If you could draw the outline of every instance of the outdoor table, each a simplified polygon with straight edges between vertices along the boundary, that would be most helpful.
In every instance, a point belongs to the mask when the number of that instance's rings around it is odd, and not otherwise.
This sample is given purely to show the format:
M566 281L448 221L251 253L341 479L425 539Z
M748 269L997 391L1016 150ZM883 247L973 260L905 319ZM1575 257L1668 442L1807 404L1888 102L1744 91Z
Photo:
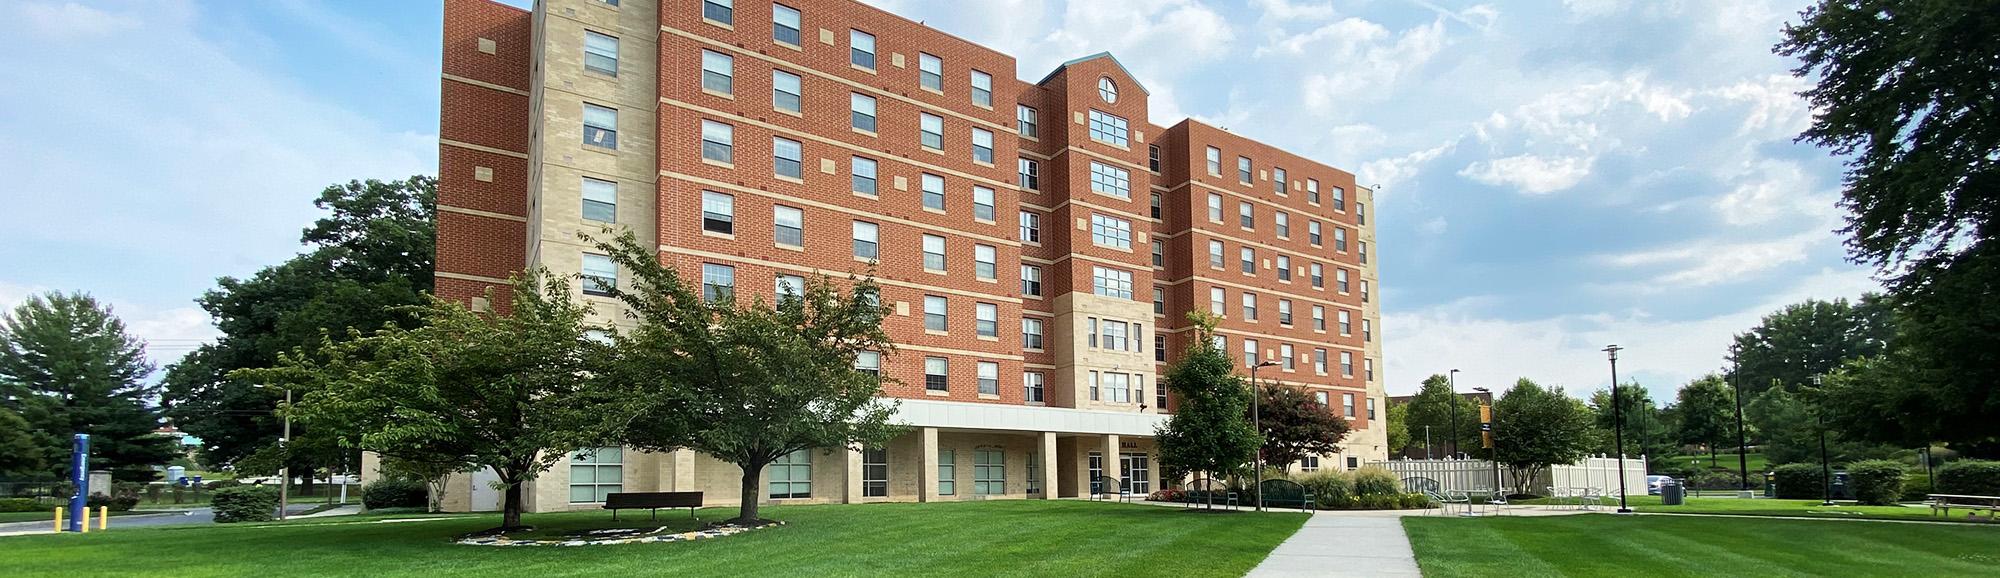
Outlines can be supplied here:
M1949 494L1927 494L1934 515L1941 509L1948 515L1950 508L1955 506L1970 510L1987 510L1990 518L1994 517L1996 510L2000 510L2000 496L1961 495Z

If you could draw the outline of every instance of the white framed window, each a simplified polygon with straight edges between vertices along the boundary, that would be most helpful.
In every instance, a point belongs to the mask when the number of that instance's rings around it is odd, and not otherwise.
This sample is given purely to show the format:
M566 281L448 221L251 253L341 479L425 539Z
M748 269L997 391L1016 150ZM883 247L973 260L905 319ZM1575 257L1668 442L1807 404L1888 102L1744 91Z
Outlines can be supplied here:
M1343 252L1348 251L1348 239L1347 230L1343 227L1335 227L1334 234L1335 250Z
M1375 379L1374 370L1372 358L1363 358L1364 368L1364 379L1371 381Z
M992 395L997 396L999 392L999 364L992 362L982 362L976 364L976 383L978 393L982 395Z
M617 76L619 38L593 31L585 31L584 51L585 49L584 65L587 70L613 76Z
M1209 193L1207 196L1207 207L1208 219L1212 222L1222 222L1223 200L1222 195L1215 193Z
M1372 342L1372 322L1368 319L1365 318L1361 320L1362 334L1364 338L1364 342Z
M589 253L583 253L581 263L581 289L584 294L603 296L610 295L612 290L617 285L618 269L617 265L609 256Z
M1324 287L1323 265L1319 263L1311 263L1309 266L1309 277L1312 287L1319 289Z
M717 302L733 298L735 268L732 266L719 264L705 263L702 269L702 278L704 299L711 302Z
M1376 398L1369 397L1371 398L1366 398L1366 404L1367 418L1371 420L1376 419ZM1372 362L1370 364L1372 367Z
M801 46L800 42L801 24L800 12L796 9L782 4L773 4L773 40L796 47Z
M1292 277L1291 260L1288 255L1278 255L1276 258L1276 263L1275 267L1279 281L1290 281Z
M710 191L702 191L702 223L704 231L730 235L734 235L733 220L733 196L727 194Z
M703 0L703 18L708 20L727 25L733 24L733 0Z
M925 362L925 382L927 390L938 391L948 391L948 359L941 357L926 357ZM947 455L950 450L946 450Z
M1165 289L1162 287L1153 287L1153 312L1158 315L1163 315L1166 313L1165 300Z
M1322 226L1320 221L1314 220L1308 221L1308 239L1310 244L1314 246L1322 246Z
M1021 265L1022 295L1037 297L1042 296L1042 282L1043 272L1039 266L1031 265Z
M1239 202L1239 226L1244 228L1255 229L1254 208L1250 202Z
M1148 145L1149 169L1153 172L1158 173L1161 169L1161 159L1159 145Z
M617 186L616 182L585 177L581 177L581 216L587 220L606 223L615 222L616 208Z
M1254 274L1256 271L1255 248L1247 247L1240 248L1240 269L1243 274Z
M1369 281L1365 280L1360 281L1361 293L1361 300L1365 303L1370 301L1370 292Z
M1224 315L1226 307L1226 290L1219 287L1212 287L1210 290L1210 312L1216 315Z
M941 91L942 73L942 63L939 57L926 53L919 52L920 87L936 91Z
M1331 188L1332 199L1335 210L1345 211L1346 207L1346 199L1344 189L1336 186Z
M1282 211L1276 211L1274 214L1274 224L1278 237L1284 239L1290 239L1289 213Z
M920 144L925 147L938 150L943 150L943 120L941 116L934 115L927 113L920 113Z
M1022 322L1023 347L1027 349L1040 350L1045 348L1044 333L1044 321L1038 319L1023 317Z
M1130 250L1132 241L1131 221L1101 214L1093 213L1091 217L1091 227L1093 244L1124 250Z
M1246 184L1252 182L1254 178L1252 167L1252 161L1247 157L1239 156L1238 163L1239 181Z
M996 263L996 247L980 244L975 246L975 274L978 279L985 280L997 280Z
M850 29L850 64L869 70L875 70L876 64L875 43L876 39L874 35L858 30Z
M1152 266L1159 268L1165 268L1165 259L1164 255L1165 247L1165 241L1158 239L1154 239L1150 241L1152 260Z
M1225 245L1223 241L1217 240L1211 240L1209 243L1209 264L1212 268L1221 269L1226 266L1225 255Z
M1254 366L1261 361L1257 340L1251 339L1245 339L1243 342L1243 359L1246 367L1250 367Z
M971 128L973 161L992 165L994 152L993 145L993 132L984 129Z
M1094 192L1123 199L1130 199L1130 188L1129 171L1096 161L1091 161L1091 188Z
M1343 336L1350 336L1352 328L1351 320L1349 311L1343 309L1336 312L1337 316L1337 326L1339 330L1339 334Z
M1088 113L1088 131L1091 139L1120 147L1125 147L1129 145L1129 129L1127 120L1121 117L1093 109Z
M880 368L881 356L880 352L866 351L856 353L855 369L876 376L880 376Z
M1321 201L1319 183L1316 179L1309 179L1306 182L1307 201L1311 204L1318 205Z
M569 503L602 503L608 494L622 492L622 447L599 447L574 451L570 455Z
M774 242L778 244L793 247L803 247L803 214L801 209L780 205L773 205L774 231Z
M851 158L850 165L851 175L851 188L853 192L874 195L878 194L877 161L863 157L856 156Z
M992 108L992 77L988 74L978 70L972 70L970 74L971 96L971 101L974 105L988 108Z
M773 137L773 159L774 175L796 179L802 179L803 175L802 154L802 142L782 137Z
M1288 180L1286 170L1281 167L1273 167L1273 181L1275 194L1279 196L1287 196L1287 184Z
M1094 290L1097 295L1130 299L1133 295L1133 274L1129 271L1100 267L1093 267Z
M800 499L812 497L812 450L797 450L784 455L770 465L767 470L769 497L773 499Z
M1104 320L1099 324L1099 347L1104 349L1121 351L1126 350L1130 347L1129 339L1128 324L1122 321Z
M1022 211L1019 220L1019 232L1020 240L1025 243L1040 243L1040 214Z
M1289 299L1281 298L1278 303L1279 321L1282 325L1293 325L1293 302Z
M940 211L945 209L945 182L942 176L925 173L920 178L920 187L923 207Z
M1360 263L1365 264L1369 263L1368 248L1368 244L1364 241L1359 241L1357 244L1357 249L1356 253Z
M1017 129L1020 136L1028 138L1038 138L1038 110L1024 105L1017 105Z
M1258 312L1258 297L1253 293L1245 292L1241 294L1241 308L1243 317L1247 321L1253 321L1257 320Z
M1316 348L1313 354L1314 370L1316 374L1323 375L1327 374L1327 367L1328 359L1326 350L1322 348Z
M1212 176L1220 176L1220 165L1221 152L1219 148L1211 146L1206 148L1206 156L1207 172Z
M1342 351L1340 354L1340 363L1341 375L1344 377L1354 377L1353 357L1352 352Z
M1342 393L1342 415L1345 417L1350 417L1355 415L1355 397L1353 393Z
M1044 402L1046 376L1040 372L1023 372L1024 400L1028 402ZM1031 458L1031 472L1034 463Z
M1320 467L1320 460L1318 455L1308 455L1301 458L1301 471L1305 473L1311 473L1319 471Z
M783 274L777 274L774 280L774 296L780 301L801 298L804 294L806 281L802 276Z
M733 126L728 124L703 119L701 134L701 151L703 159L728 164L733 164Z
M702 50L702 89L726 95L733 94L733 57L722 53L708 50Z
M1281 368L1286 371L1291 371L1295 369L1295 361L1296 361L1294 348L1292 344L1287 343L1279 345L1279 354L1281 358Z
M995 220L996 216L994 189L975 185L972 190L973 204L973 214L976 219L990 222Z
M1162 202L1162 195L1157 192L1150 193L1150 217L1154 219L1161 219L1163 215Z
M584 144L613 149L617 149L618 113L616 109L588 103L583 103L583 140Z
M879 229L876 223L861 221L853 221L852 226L853 253L856 258L871 260L877 259L879 254Z
M1130 403L1132 398L1131 393L1131 375L1126 373L1114 372L1103 373L1102 388L1109 393L1110 401L1114 403Z
M948 331L948 298L942 296L926 295L924 304L925 328L931 331Z
M975 303L976 334L982 337L997 337L997 305L989 303Z
M1350 288L1348 271L1344 268L1336 267L1335 270L1336 288L1341 293L1348 293Z
M1032 159L1022 157L1018 159L1018 185L1025 189L1034 190L1039 190L1039 163Z
M1367 221L1365 206L1363 203L1357 202L1355 204L1355 217L1357 225L1366 225Z
M1311 310L1312 326L1313 330L1321 331L1325 331L1325 308L1321 305L1313 305Z
M946 240L943 236L927 235L922 235L923 268L938 271L946 271Z
M773 86L772 93L773 105L775 109L796 113L800 113L802 96L801 79L798 75L781 70L774 69L772 77Z
M872 133L876 131L876 108L877 102L874 97L857 93L851 93L851 125L854 129Z

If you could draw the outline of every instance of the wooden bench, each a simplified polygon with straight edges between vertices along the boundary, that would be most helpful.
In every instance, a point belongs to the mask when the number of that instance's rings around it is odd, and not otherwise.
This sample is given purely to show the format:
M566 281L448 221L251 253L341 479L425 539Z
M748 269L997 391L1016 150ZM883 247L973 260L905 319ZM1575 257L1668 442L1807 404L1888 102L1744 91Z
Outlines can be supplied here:
M1933 515L1943 514L1948 517L1952 508L1968 510L1973 512L1982 511L1988 512L1989 519L1993 519L1996 511L2000 511L2000 496L1953 495L1947 494L1928 494L1927 499L1927 504L1931 509Z
M613 521L617 520L617 511L623 509L647 509L651 511L653 519L657 519L657 510L664 508L688 508L691 518L695 518L695 510L702 507L702 492L651 492L649 493L614 493L608 494L602 508L613 511Z

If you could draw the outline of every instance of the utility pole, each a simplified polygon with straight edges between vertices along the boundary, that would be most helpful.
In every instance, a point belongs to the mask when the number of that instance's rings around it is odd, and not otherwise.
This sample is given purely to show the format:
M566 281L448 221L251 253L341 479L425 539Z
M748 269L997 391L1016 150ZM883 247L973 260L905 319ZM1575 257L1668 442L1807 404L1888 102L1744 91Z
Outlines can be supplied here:
M1451 369L1448 373L1448 381L1451 392L1450 404L1451 414L1450 432L1451 436L1448 441L1448 459L1454 459L1458 454L1456 443L1459 438L1457 427L1457 410L1459 398L1455 385L1455 375L1461 370Z
M1620 494L1620 506L1616 513L1625 514L1633 513L1627 503L1626 493L1627 493L1622 440L1622 398L1619 391L1616 369L1616 363L1619 351L1624 349L1614 344L1607 346L1604 350L1608 355L1611 371L1614 412L1614 434L1616 449L1618 453L1618 468L1617 475L1619 480Z
M1822 465L1823 497L1822 506L1832 506L1836 505L1831 498L1831 489L1832 479L1830 471L1830 462L1827 449L1826 428L1821 410L1816 403L1813 410L1819 431L1819 441ZM1812 378L1816 391L1821 388L1822 376L1816 375Z
M1260 412L1260 400L1261 396L1256 379L1256 373L1258 368L1279 365L1276 361L1266 361L1252 357L1250 369L1251 376L1250 385L1253 402L1253 429L1257 432L1260 442L1256 450L1254 459L1256 487L1256 511L1264 511L1264 498L1262 494L1262 452L1263 448Z
M1735 415L1738 428L1739 454L1739 498L1747 498L1750 490L1748 485L1747 470L1747 435L1745 431L1742 392L1737 374L1738 367L1735 357L1734 347L1732 345L1732 364L1729 381L1732 387L1735 404Z

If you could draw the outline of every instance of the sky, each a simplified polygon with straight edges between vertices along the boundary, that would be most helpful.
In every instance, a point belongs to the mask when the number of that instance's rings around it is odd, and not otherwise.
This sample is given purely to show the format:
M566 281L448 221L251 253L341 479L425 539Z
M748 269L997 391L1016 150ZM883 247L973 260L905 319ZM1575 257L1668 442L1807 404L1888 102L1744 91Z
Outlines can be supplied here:
M1504 388L1523 376L1582 396L1610 382L1603 346L1621 344L1620 375L1666 397L1687 381L1723 367L1729 339L1782 305L1810 298L1853 298L1879 287L1867 269L1847 263L1840 233L1840 159L1793 139L1811 120L1789 61L1771 52L1786 21L1795 21L1803 1L1091 0L869 0L872 4L1017 57L1017 76L1032 82L1070 58L1109 50L1148 86L1154 122L1167 126L1189 116L1358 174L1359 183L1375 185L1384 382L1391 395L1411 393L1425 376L1459 368L1460 387ZM163 366L217 333L193 300L222 276L246 276L299 252L299 231L321 214L310 203L322 187L352 179L393 179L436 171L440 3L428 0L0 0L0 202L0 306L46 290L84 291L108 301Z

